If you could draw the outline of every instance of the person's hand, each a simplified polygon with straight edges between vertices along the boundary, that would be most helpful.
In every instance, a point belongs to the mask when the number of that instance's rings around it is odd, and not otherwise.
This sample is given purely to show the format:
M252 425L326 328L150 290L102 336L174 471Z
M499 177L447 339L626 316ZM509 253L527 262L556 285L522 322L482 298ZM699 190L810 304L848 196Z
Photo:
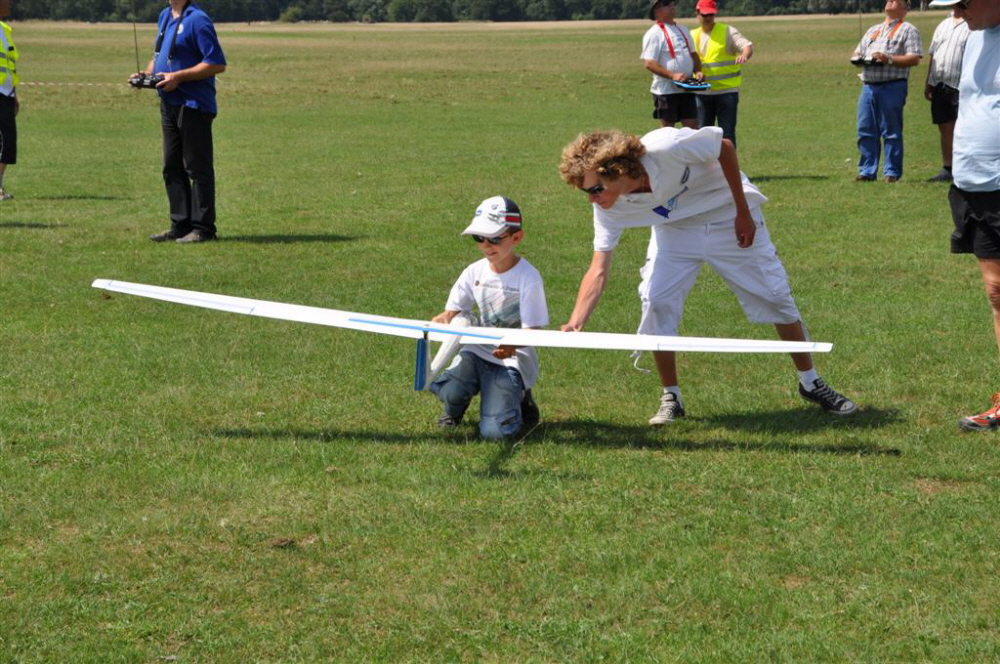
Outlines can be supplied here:
M500 359L507 359L513 357L516 353L516 346L502 345L496 348L492 353L495 358Z
M566 323L561 326L561 331L566 332L575 332L582 331L582 326L577 326L570 323Z
M681 72L673 72L670 76L671 80L679 82L683 82L687 80L688 76Z
M737 213L735 224L734 223L737 242L740 248L747 248L753 245L756 229L756 225L753 219L748 212Z
M933 88L930 84L926 84L924 90L924 96L927 101L932 101L933 93Z
M874 52L872 55L872 60L879 62L884 64L888 62L889 57L886 53L882 52Z
M694 72L692 76L695 80L700 82L704 80L704 73L701 71L696 71L698 72Z
M163 76L163 80L156 84L156 88L165 92L171 92L177 89L181 82L176 74L172 72L161 72L156 75Z
M749 59L749 57L742 54L741 54L737 56L735 60L736 64L741 64L739 65L746 63Z

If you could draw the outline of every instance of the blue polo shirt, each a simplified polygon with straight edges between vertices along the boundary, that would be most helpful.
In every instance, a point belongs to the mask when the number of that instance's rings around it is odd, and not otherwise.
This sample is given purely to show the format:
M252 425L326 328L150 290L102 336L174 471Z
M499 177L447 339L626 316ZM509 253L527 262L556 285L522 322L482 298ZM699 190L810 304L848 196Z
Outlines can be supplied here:
M212 21L196 4L189 3L179 19L175 19L169 6L162 11L158 20L158 32L157 41L161 43L159 52L155 57L153 73L178 71L192 67L202 62L213 65L226 65L226 61ZM158 91L161 98L168 103L175 106L183 105L213 114L217 113L215 81L215 76L197 81L181 83L174 92Z

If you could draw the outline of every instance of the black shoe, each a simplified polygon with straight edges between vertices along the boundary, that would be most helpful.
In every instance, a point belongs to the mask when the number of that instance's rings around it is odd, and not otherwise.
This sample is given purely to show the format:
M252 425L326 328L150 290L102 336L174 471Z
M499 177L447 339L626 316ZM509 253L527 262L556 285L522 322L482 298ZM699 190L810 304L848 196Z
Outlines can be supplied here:
M181 236L176 233L171 229L166 231L149 236L149 240L156 242L174 241L179 239Z
M855 177L855 182L866 182L875 181L876 177L872 176L859 175Z
M201 231L195 230L181 237L176 239L176 243L197 243L211 241L215 240L217 236L204 233Z
M522 430L531 429L538 425L540 418L540 412L538 407L534 400L530 389L525 392L520 405L522 420Z
M928 182L952 182L953 178L951 171L942 168L940 172L934 176L928 179Z
M463 417L461 416L455 417L445 414L444 414L438 419L437 423L440 428L447 429L453 429L457 427L461 424Z
M831 388L820 378L815 380L813 390L806 390L799 382L799 395L806 400L818 404L826 411L832 414L843 416L854 414L857 410L856 404Z

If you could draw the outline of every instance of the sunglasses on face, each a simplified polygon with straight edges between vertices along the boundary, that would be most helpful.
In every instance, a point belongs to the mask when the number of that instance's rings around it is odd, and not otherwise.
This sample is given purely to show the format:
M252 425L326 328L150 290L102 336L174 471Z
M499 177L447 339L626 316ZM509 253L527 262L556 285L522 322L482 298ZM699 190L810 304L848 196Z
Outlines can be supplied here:
M580 190L590 195L598 195L605 190L605 185L599 183L589 188L580 186Z
M513 234L509 233L504 235L495 237L487 238L483 236L477 235L471 235L471 237L476 244L480 244L485 242L495 246L501 244L504 239L511 236Z

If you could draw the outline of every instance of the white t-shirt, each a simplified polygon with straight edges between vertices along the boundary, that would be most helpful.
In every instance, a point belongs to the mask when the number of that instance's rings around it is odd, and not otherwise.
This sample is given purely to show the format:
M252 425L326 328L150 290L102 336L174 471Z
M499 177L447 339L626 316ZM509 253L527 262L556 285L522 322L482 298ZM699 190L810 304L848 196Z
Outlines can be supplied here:
M462 273L452 288L445 309L449 311L473 312L474 308L478 309L481 325L487 327L518 328L540 328L548 325L549 321L543 283L540 273L522 256L514 267L500 274L493 272L487 259L482 259L468 266ZM539 370L539 362L535 350L530 347L518 348L515 356L501 361L492 355L495 346L467 345L462 350L469 350L485 360L517 369L521 375L526 389L530 389L536 382Z
M736 212L735 203L718 159L721 153L722 129L717 127L697 129L664 127L647 134L640 139L647 150L641 162L649 177L652 192L621 195L611 208L605 210L594 204L594 251L611 251L618 243L622 232L627 228L656 226L660 224L695 225L735 220ZM758 208L768 199L741 173L743 189L751 210Z
M960 190L972 192L1000 191L1000 26L988 30L972 31L966 43L960 85L959 107L954 136L953 182Z
M663 30L659 24L655 24L644 34L642 53L640 57L643 61L653 60L672 72L682 72L691 77L694 65L692 56L693 40L687 28L676 24L663 24ZM656 95L674 94L690 92L674 85L671 80L654 73L650 92ZM670 50L671 45L674 53L672 58ZM671 41L668 45L667 35Z

